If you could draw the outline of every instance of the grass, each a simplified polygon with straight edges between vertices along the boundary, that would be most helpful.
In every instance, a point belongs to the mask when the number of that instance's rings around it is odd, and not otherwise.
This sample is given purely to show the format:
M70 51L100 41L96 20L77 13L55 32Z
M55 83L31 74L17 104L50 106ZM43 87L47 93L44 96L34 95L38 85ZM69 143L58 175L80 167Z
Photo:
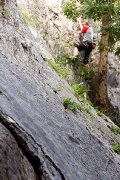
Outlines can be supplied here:
M30 26L36 23L36 20L30 18L30 15L21 8L20 7L20 11L22 16L25 23L26 24L29 26Z
M89 91L90 91L88 87L83 83L79 83L81 84L72 84L71 86L73 90L74 88L74 94L78 99L81 98L85 98L86 97L86 93Z
M60 76L65 79L68 80L68 76L69 68L64 67L62 63L63 62L54 63L56 62L54 62L50 59L47 60L49 64L59 75Z
M116 153L120 155L120 144L114 144L116 145L112 145L113 149Z
M110 129L113 133L117 135L118 134L120 134L120 128L119 127L111 126Z
M66 110L67 109L68 109L75 113L76 113L80 110L80 106L74 101L70 98L65 98L63 102L63 104Z

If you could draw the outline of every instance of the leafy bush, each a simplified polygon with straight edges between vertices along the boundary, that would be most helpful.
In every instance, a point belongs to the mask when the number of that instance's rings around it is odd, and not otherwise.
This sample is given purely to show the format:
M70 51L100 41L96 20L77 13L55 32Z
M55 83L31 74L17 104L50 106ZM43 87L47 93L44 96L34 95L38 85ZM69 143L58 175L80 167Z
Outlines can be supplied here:
M73 57L66 56L66 60L67 64L68 64L72 65L74 73L75 74L77 79L78 79L78 81L82 79L83 78L89 77L90 79L94 77L94 73L95 67L96 66L90 65L88 69L86 67L83 62L83 52L79 52L79 54L77 56Z
M92 119L94 116L91 110L91 106L93 106L93 104L88 100L87 99L87 93L89 90L89 88L85 85L87 84L81 83L79 84L72 84L71 86L74 90L74 94L77 98L79 100L83 99L81 100L84 101L84 105L82 104L83 105L79 105L79 108L83 111L84 111L91 116Z
M80 110L80 106L74 101L70 98L65 98L63 102L63 104L66 110L67 109L68 109L75 113L79 112L77 111Z
M67 80L68 80L68 75L69 69L63 66L62 62L54 63L56 62L54 62L50 59L48 59L48 62L55 71L63 78Z
M100 126L98 128L99 131L104 132L103 128Z
M71 86L74 90L74 94L78 99L82 97L83 99L86 95L86 94L89 90L89 88L85 85L87 84L81 83L79 84L72 84Z
M120 155L120 144L116 144L112 146L114 151L118 154Z
M120 134L120 128L119 127L111 126L110 129L114 134Z

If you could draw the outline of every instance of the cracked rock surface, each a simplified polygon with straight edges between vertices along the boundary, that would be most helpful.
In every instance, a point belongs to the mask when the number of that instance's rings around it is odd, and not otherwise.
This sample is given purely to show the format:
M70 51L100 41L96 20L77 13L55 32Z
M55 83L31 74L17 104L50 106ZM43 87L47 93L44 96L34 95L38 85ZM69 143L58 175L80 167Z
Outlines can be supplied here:
M16 141L9 131L0 123L0 179L3 180L3 179L6 180L34 180L36 179L34 170L30 163L29 162L26 158L21 150L18 146L18 145Z
M26 72L23 73L21 67L15 66L14 62L10 62L2 56L0 56L0 92L1 90L0 99L0 106L1 122L7 127L17 140L21 148L25 153L25 155L35 169L36 175L40 179L63 180L61 179L71 180L75 179L86 180L110 179L119 180L120 174L120 160L119 156L110 150L109 140L110 136L105 136L108 130L106 126L105 132L101 135L97 133L93 133L86 129L85 122L88 124L90 117L81 114L75 115L71 112L65 112L62 102L62 97L64 93L58 94L54 93L48 85L44 83L43 87L40 81L44 78L40 76L34 77L34 73L31 69L31 78L27 72L28 68L26 66ZM2 161L1 167L5 164ZM94 121L98 121L97 116ZM68 95L73 93L69 91ZM10 168L10 164L8 164L8 169ZM103 126L105 129L105 125L103 122ZM19 161L19 165L21 166L21 162ZM15 159L15 156L11 157Z

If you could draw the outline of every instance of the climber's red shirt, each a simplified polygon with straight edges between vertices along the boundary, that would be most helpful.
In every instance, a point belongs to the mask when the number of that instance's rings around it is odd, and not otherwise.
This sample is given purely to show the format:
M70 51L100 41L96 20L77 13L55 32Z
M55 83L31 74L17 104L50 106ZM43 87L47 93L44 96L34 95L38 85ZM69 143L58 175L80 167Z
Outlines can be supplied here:
M84 26L82 30L81 31L82 33L86 33L87 29L88 31L89 26Z

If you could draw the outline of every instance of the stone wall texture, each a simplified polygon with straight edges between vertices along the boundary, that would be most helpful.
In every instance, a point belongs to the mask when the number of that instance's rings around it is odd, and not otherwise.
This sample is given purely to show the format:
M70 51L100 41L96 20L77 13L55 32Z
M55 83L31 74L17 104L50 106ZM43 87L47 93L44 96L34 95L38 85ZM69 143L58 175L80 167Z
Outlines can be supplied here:
M55 8L50 9L51 3L48 7L48 3L53 2L57 5L57 1L29 1L1 0L0 3L0 84L0 167L0 180L28 180L83 180L120 180L120 156L113 150L112 145L115 144L120 144L120 134L113 133L110 128L112 126L117 127L107 116L99 117L93 107L85 103L81 98L80 102L74 95L73 91L67 82L63 79L50 67L44 56L48 58L52 58L54 53L51 48L54 36L53 32L48 38L48 42L45 38L45 24L43 29L43 23L48 21L51 16L52 20L48 22L47 33L52 26L48 23L53 23L58 21ZM75 114L64 107L63 102L65 98L70 98L84 108L84 109ZM32 26L28 26L24 21L20 9L22 7L26 13L28 9L29 14L32 14L32 19L37 19L38 15L41 20ZM54 33L59 32L56 26ZM60 27L64 29L67 26L67 22L65 27ZM44 22L42 15L46 20ZM58 4L62 2L58 0ZM55 7L60 7L56 5Z

